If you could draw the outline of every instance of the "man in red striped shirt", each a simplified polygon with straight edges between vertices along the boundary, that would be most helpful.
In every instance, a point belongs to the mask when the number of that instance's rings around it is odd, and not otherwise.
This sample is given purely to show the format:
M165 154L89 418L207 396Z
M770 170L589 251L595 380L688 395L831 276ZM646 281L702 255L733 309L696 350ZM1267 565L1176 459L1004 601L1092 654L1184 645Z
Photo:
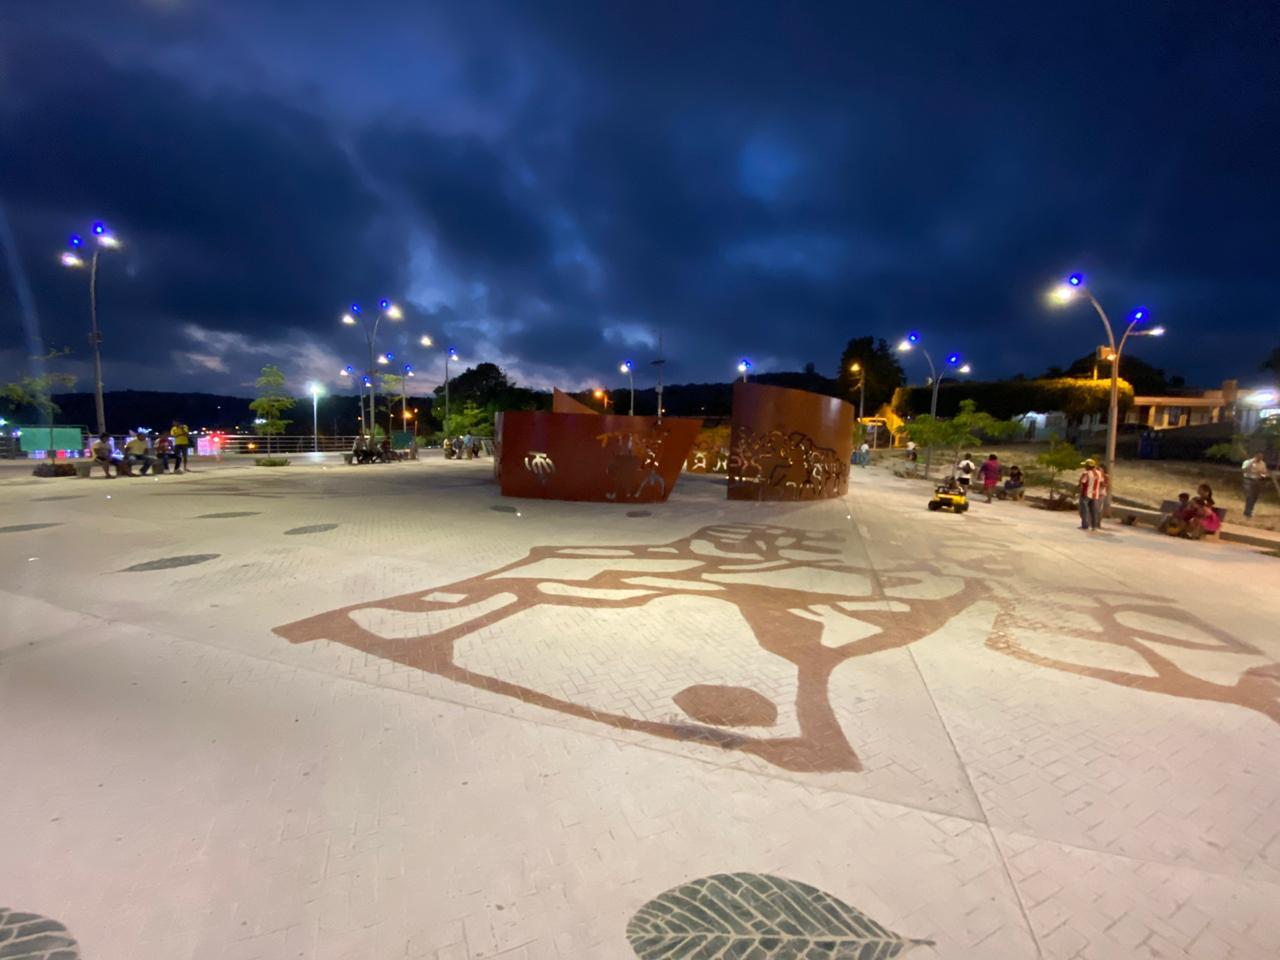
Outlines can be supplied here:
M1098 467L1097 461L1091 458L1082 462L1084 469L1079 479L1079 508L1082 530L1100 530L1102 504L1107 492L1107 482L1105 472Z

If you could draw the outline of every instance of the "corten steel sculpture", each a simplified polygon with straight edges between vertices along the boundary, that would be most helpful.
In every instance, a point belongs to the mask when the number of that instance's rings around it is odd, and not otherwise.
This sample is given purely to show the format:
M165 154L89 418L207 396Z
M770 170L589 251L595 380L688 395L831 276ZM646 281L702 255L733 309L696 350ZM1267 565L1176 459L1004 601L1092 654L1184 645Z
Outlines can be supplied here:
M591 415L600 415L600 412L579 401L569 394L557 388L553 388L553 399L552 412Z
M685 464L685 470L696 473L726 473L728 464L731 429L727 426L703 427L699 433Z
M499 444L495 454L495 475L504 496L566 500L630 503L661 502L668 498L700 428L700 420L573 413L510 411L499 415L497 426Z
M738 382L733 391L732 434L728 466L728 498L748 500L801 500L835 498L847 493L855 414L853 406L842 400L800 390Z

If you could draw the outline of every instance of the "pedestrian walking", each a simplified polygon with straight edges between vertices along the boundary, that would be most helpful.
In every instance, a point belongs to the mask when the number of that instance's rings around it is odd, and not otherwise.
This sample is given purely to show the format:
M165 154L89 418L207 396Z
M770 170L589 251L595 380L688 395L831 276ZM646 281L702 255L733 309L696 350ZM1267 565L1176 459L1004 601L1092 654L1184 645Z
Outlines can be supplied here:
M1261 493L1265 481L1269 476L1263 452L1259 452L1252 457L1243 461L1241 466L1244 497L1245 503L1243 514L1244 518L1252 518L1255 505Z
M189 427L175 418L171 426L170 435L174 443L175 465L179 465L184 470L189 470L188 459L190 444Z
M982 481L983 489L987 503L991 503L998 483L1002 473L1002 468L997 455L993 453L982 464L978 470L979 476Z
M958 482L962 491L967 495L970 488L973 474L977 468L975 463L971 460L971 454L965 453L961 461L956 465L957 477Z
M906 446L906 460L910 463L915 464L918 459L917 445L914 441L908 440Z
M1082 530L1091 531L1100 529L1102 505L1107 493L1106 474L1100 469L1096 460L1091 458L1081 462L1084 469L1079 479L1079 508Z

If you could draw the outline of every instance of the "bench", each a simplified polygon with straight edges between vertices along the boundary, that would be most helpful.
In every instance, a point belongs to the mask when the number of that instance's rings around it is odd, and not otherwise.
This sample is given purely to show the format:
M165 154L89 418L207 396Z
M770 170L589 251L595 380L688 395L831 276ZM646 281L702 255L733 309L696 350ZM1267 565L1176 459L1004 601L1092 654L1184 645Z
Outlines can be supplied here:
M77 479L91 478L94 468L100 468L98 461L92 458L82 458L75 461ZM116 468L118 476L134 476L131 463L121 460L112 460L111 464Z

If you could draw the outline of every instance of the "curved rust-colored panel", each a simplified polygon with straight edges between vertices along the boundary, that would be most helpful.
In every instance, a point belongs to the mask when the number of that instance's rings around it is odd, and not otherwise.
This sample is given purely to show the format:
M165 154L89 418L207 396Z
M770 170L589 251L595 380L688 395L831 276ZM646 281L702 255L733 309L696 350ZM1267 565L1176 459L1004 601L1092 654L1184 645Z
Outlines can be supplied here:
M685 464L685 469L690 472L705 473L725 473L727 469L732 429L728 426L703 427L699 433Z
M600 415L600 412L582 403L558 388L553 388L553 399L552 412L557 413Z
M728 470L728 495L729 499L798 500L832 498L847 494L855 415L853 406L843 400L800 390L740 382L734 386L732 432Z
M508 411L501 414L498 423L500 446L495 455L495 473L504 496L569 500L637 503L666 501L700 429L700 420L611 415L521 411Z

